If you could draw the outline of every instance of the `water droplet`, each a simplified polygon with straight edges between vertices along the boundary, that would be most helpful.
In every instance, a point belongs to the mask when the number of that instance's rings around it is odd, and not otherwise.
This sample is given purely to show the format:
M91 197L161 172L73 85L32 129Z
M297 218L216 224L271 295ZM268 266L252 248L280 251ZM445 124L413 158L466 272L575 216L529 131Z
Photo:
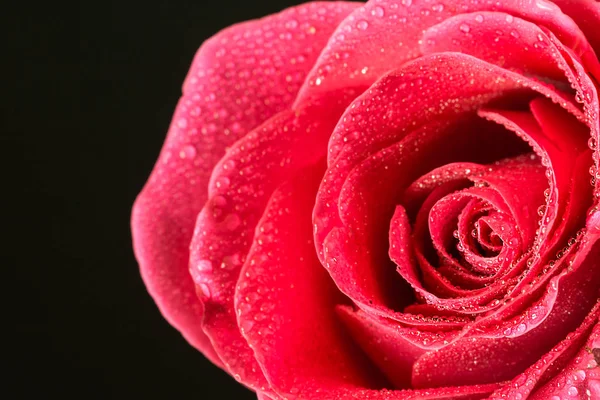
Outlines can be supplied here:
M200 260L196 265L197 270L203 272L213 271L212 270L213 268L212 263L210 260Z
M371 11L371 13L372 15L378 17L383 17L385 13L383 8L378 6Z
M241 129L241 124L237 121L233 123L230 128L232 132L239 132Z
M588 141L588 145L591 150L595 150L597 145L596 140L595 138L591 137Z
M292 19L288 21L287 21L285 25L286 28L289 29L293 29L297 27L298 26L298 22L296 20Z
M432 10L436 11L437 12L442 12L444 9L444 5L442 4L437 4L432 6Z
M235 255L226 256L224 257L222 262L220 266L223 269L233 269L241 264L241 262L239 254L233 254Z
M542 205L538 208L537 212L540 217L544 215L546 211L546 205Z
M586 376L586 372L583 370L577 370L573 375L573 380L577 381L578 380L582 381L585 380Z
M242 320L240 326L244 334L250 331L251 331L255 323L255 322L249 319L246 318Z
M568 395L571 396L577 396L578 392L578 389L576 387L572 386L567 391Z
M368 70L368 67L365 67L361 69L361 73L364 74L366 74Z
M513 30L510 33L511 36L515 38L519 38L520 36L520 35L517 31Z
M506 19L506 22L511 23L513 22L514 18L512 15L507 15L505 19Z
M207 284L203 283L197 283L197 285L201 291L203 295L207 298L210 298L211 296L210 288L209 288Z
M226 177L223 176L218 178L217 179L215 183L216 187L223 190L229 187L230 183L230 179Z
M357 23L357 28L361 30L365 30L367 29L369 25L367 21L366 20L362 20Z
M263 313L256 313L254 316L254 320L258 322L265 320L267 317L267 315Z
M185 145L181 150L179 154L180 158L184 159L186 158L191 159L195 157L197 153L196 149L194 146L190 145Z
M186 128L188 124L188 122L186 118L180 118L177 123L177 126L182 129Z
M475 17L476 22L481 23L485 20L484 19L483 15L479 14Z
M234 214L229 214L225 219L223 222L226 228L232 231L236 229L240 226L241 221L238 215Z
M466 23L465 25L464 23L459 26L460 31L462 31L464 33L468 33L470 32L470 28Z
M213 204L218 207L224 207L227 203L227 201L225 197L218 195L213 198Z
M592 209L589 214L588 218L587 219L587 227L590 233L595 234L600 234L600 210L596 209Z
M401 4L407 7L411 6L412 4L412 0L401 0Z
M536 0L536 6L539 8L544 10L555 11L558 7L548 1L544 0Z

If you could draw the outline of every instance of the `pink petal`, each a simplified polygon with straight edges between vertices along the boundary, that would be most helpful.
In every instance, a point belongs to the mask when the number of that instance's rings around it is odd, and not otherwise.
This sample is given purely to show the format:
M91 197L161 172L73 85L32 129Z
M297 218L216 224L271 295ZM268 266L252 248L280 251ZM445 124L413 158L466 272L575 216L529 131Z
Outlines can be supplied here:
M544 79L553 79L564 85L566 81L564 73L558 66L556 62L556 55L548 51L549 41L543 30L535 24L508 14L499 12L476 12L456 15L441 22L427 29L424 33L421 48L422 54L429 54L452 51L471 55L482 60L523 74L527 76L538 76Z
M428 145L437 149L452 148L462 149L459 140L468 138L446 128L454 120L456 132L471 132L476 139L474 120L460 119L462 114L498 96L520 93L529 85L568 106L569 102L554 91L506 71L464 55L454 53L424 57L406 65L400 70L383 78L349 108L336 128L330 142L330 149L337 149L338 158L331 161L318 195L313 220L316 225L315 242L323 263L331 265L331 274L341 290L363 307L375 308L393 318L389 313L390 297L376 286L389 281L375 277L385 264L368 260L364 251L356 255L357 259L348 259L353 253L347 253L336 267L332 259L341 260L345 242L353 242L349 249L365 244L361 237L350 238L350 233L339 229L350 223L359 228L352 229L352 234L367 237L379 224L373 221L386 221L404 188L425 171L436 167L435 163L443 164L457 160L431 157L418 158L420 154L429 154ZM442 108L438 112L437 105L454 96L461 96L460 108ZM376 240L366 246L378 257ZM432 71L427 80L421 79L423 67ZM437 150L440 157L448 157L451 153ZM489 76L504 76L500 84ZM499 148L492 146L479 146L492 151ZM399 161L412 169L398 168ZM519 146L511 145L506 148L513 152ZM465 153L474 154L468 147L462 147ZM389 114L390 110L403 110L397 114ZM447 82L441 91L439 81ZM389 182L397 182L393 188L389 188ZM354 270L354 266L360 267L362 272ZM398 194L390 193L390 189L397 190ZM409 150L418 147L420 152ZM368 205L378 203L376 208ZM326 257L324 249L330 251Z
M598 303L578 328L537 361L524 372L516 377L511 382L495 392L488 400L495 400L511 398L527 399L530 394L557 374L568 376L571 371L565 370L565 364L572 360L574 355L579 351L593 348L591 333L595 325L598 332L598 317L600 313L600 305ZM596 368L597 364L587 351L581 362L583 368L577 371L570 377L580 384L584 384L590 370ZM551 393L543 388L536 393L537 397L546 392L546 396L541 399L551 399ZM564 398L573 397L569 395Z
M591 190L586 173L591 161L591 156L586 144L588 134L584 126L562 109L545 100L537 99L531 103L533 116L523 112L501 111L496 112L480 111L480 115L503 124L527 140L547 163L551 179L549 195L538 241L537 250L542 253L555 254L557 246L561 246L584 224L585 214L592 198ZM572 133L569 136L562 133L567 130ZM538 273L534 269L531 274Z
M556 35L568 46L577 49L577 54L583 54L591 50L582 32L572 20L560 12L560 8L545 0L510 0L499 2L466 2L458 0L442 0L435 2L427 2L420 0L384 0L369 2L355 11L340 24L310 74L300 93L298 102L316 94L343 87L353 87L362 92L382 75L421 55L419 43L425 30L454 15L482 11L495 11L523 19L537 25L546 27ZM344 68L339 68L339 57L344 58Z
M595 63L595 68L590 68L589 65L594 63L595 56L600 54L600 33L598 30L598 23L600 20L600 4L595 0L553 0L561 9L561 11L573 19L581 30L585 35L587 40L596 52L593 56L589 50L585 54L581 55L582 59L590 60L585 64L591 72L592 71L597 81L600 77L597 60Z
M578 396L589 399L595 399L600 397L600 369L593 353L594 349L597 351L600 346L600 324L598 321L598 307L596 307L596 312L592 313L584 325L582 325L582 329L569 336L565 341L568 346L573 341L577 342L579 332L584 330L590 322L593 324L593 329L586 342L580 349L578 353L572 358L567 366L561 368L560 359L557 366L552 366L554 370L559 370L558 374L545 385L533 394L532 400L541 400L546 399L555 400L556 397L561 398L572 398Z
M417 328L407 328L395 322L381 318L373 317L361 310L355 311L350 307L341 306L337 309L341 319L349 330L354 339L385 374L396 388L410 388L412 367L417 358L429 351L434 351L446 344L455 337L458 331L433 332L421 331Z
M464 336L446 347L422 356L415 364L412 384L416 387L430 387L445 386L451 383L467 385L473 382L495 382L511 378L533 364L562 338L579 326L595 304L600 293L600 275L594 272L600 267L600 242L597 237L588 237L576 254L571 269L565 271L549 285L544 285L553 298L544 312L545 316L542 322L528 325L529 321L523 321L523 327L515 326L515 335L511 329L508 336L494 328L490 330L482 330L476 325L464 332Z
M203 306L196 296L194 284L188 270L189 254L188 250L195 219L207 199L206 187L213 167L224 154L227 147L274 114L289 107L306 74L335 27L357 4L336 2L303 5L266 18L237 25L223 31L207 41L198 51L184 85L184 93L177 107L166 141L150 178L134 205L132 216L132 227L135 253L146 285L166 319L182 333L188 341L218 365L222 365L209 340L201 328Z
M339 387L373 389L379 388L385 382L377 369L372 366L351 340L336 318L334 307L347 301L337 289L316 257L312 240L311 213L315 195L324 169L322 163L316 167L302 170L295 179L280 186L271 197L265 212L256 229L257 234L239 278L235 298L238 322L244 336L248 342L273 389L286 399L290 396L304 398L312 397L320 390Z
M244 383L261 388L267 385L253 354L237 325L233 302L235 287L241 269L251 245L256 226L273 191L283 182L306 167L324 159L328 137L347 101L340 93L330 93L337 102L327 97L298 109L281 112L233 145L214 169L209 186L209 199L198 216L190 250L190 264L199 293L205 307L203 328L227 368ZM204 268L207 264L213 268Z

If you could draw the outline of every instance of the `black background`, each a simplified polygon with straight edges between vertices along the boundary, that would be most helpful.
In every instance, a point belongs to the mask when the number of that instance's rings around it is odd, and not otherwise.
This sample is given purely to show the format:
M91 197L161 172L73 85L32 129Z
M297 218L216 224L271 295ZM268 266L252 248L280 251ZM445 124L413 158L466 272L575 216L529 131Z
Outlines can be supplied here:
M17 187L6 191L5 219L10 237L4 253L17 256L5 265L5 293L12 292L4 307L10 318L9 331L15 335L17 346L5 341L7 352L16 354L5 363L17 379L8 378L18 391L8 398L47 398L54 392L65 398L256 399L254 395L205 359L163 319L143 285L131 247L129 224L131 207L150 172L162 144L190 62L202 42L228 25L279 11L300 1L162 1L65 4L20 4L24 8L10 18L4 57L13 69L4 76L3 111L6 115L1 158L6 187Z

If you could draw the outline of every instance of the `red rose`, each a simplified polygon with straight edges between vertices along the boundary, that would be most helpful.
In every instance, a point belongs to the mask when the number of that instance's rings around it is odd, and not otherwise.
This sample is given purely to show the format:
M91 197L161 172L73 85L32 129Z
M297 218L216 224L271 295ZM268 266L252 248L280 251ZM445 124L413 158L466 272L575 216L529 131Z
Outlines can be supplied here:
M264 399L600 399L600 305L600 201L598 83L600 79L600 3L589 0L400 0L359 3L311 3L224 30L201 46L188 75L163 149L150 179L134 205L132 221L135 250L146 285L166 318L202 353Z

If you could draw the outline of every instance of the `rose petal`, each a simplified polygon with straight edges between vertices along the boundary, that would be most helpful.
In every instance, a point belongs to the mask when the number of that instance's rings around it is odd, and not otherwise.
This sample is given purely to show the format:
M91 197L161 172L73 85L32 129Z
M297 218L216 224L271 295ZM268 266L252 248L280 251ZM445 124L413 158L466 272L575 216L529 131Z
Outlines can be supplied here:
M340 386L363 388L380 388L383 381L380 374L354 345L343 328L337 321L334 307L346 301L322 267L314 251L310 218L315 195L324 167L324 162L316 167L304 170L295 179L280 186L271 197L264 214L257 226L257 234L240 275L235 296L235 301L239 325L267 378L276 392L287 399L289 395L307 398L319 388Z
M590 344L590 336L592 329L596 324L596 331L599 327L597 322L600 311L600 304L597 304L580 326L534 364L523 373L514 378L510 384L504 386L493 394L489 400L495 400L511 398L517 398L526 399L532 392L558 373L564 370L566 364L580 349L591 348ZM590 368L595 368L595 362L591 362L589 353L586 353L582 363L584 367L573 375L580 383L588 377L587 373ZM545 389L541 389L536 395L543 393ZM550 394L545 397L541 399L551 399ZM588 345L584 346L587 339Z
M295 110L283 111L233 145L214 169L209 186L209 200L198 216L190 250L190 267L211 265L212 269L203 268L195 271L194 277L205 307L203 329L210 338L217 352L230 371L244 383L261 382L256 376L260 372L253 353L239 331L233 305L234 290L241 268L251 244L256 225L265 208L271 193L283 182L303 168L317 162L325 157L326 145L329 135L347 101L341 93L330 93L337 101L324 98ZM257 386L262 387L266 381Z
M568 84L563 71L557 62L557 56L548 50L549 42L543 30L538 26L532 23L505 13L495 12L477 12L466 14L460 14L447 19L427 29L424 33L421 48L422 54L430 54L451 51L464 53L510 70L517 71L526 76L536 76L544 80L551 79L562 85Z
M546 27L556 35L568 46L577 50L577 54L583 54L591 50L582 32L572 20L562 13L556 5L545 0L508 0L500 2L465 2L457 0L441 0L437 2L428 2L420 0L384 0L369 2L355 11L342 22L333 35L317 62L300 92L298 101L341 87L353 87L363 91L382 75L421 55L419 44L424 30L456 14L471 13L479 11L495 11L518 17L537 25ZM343 68L339 68L340 56L344 59Z
M132 215L132 227L135 252L147 287L166 319L182 333L188 341L218 365L223 366L201 327L203 307L197 296L188 268L189 263L188 252L194 221L206 200L206 186L214 166L223 155L227 147L272 115L290 106L299 87L322 47L339 21L358 5L351 3L336 2L308 4L286 10L276 15L230 27L206 42L198 51L184 85L184 94L178 105L165 143L151 177L136 201Z
M410 388L412 367L417 358L429 351L433 351L445 345L455 337L458 331L428 332L423 332L418 329L404 327L392 321L371 316L361 310L355 311L350 307L341 306L336 310L355 340L386 375L396 388Z
M585 344L567 366L560 368L558 374L549 382L533 394L532 400L542 400L549 399L554 400L554 396L561 398L566 398L578 396L583 396L588 399L596 399L600 394L600 370L593 354L593 350L600 348L600 323L598 323L598 313L592 314L591 323L595 325ZM569 337L566 341L569 342L577 339L577 331L573 337ZM584 324L583 328L587 328L588 324ZM557 370L557 365L552 367Z
M595 304L599 295L600 285L600 275L594 272L600 267L600 242L597 237L590 237L576 254L572 267L555 280L547 288L554 298L545 314L543 322L534 324L535 330L524 322L523 329L516 327L518 336L502 337L504 333L495 331L478 331L476 326L464 332L464 336L446 347L422 356L415 364L412 383L414 387L433 387L454 384L464 384L488 382L495 382L511 378L533 364L562 338L579 326Z
M598 30L598 21L600 21L600 4L594 0L553 0L561 9L561 11L573 19L581 30L585 35L587 40L591 45L595 51L596 55L591 55L589 51L581 55L582 59L586 59L586 66L594 75L598 82L600 79L600 68L598 68L598 63L594 61L595 56L600 54L600 34ZM588 67L592 64L592 68Z
M347 254L335 269L333 259L341 260L346 241L350 252L357 246L365 246L364 239L378 225L374 221L385 221L387 213L393 212L394 197L399 199L389 189L403 191L402 181L415 179L425 171L436 167L425 163L457 161L450 159L434 160L432 156L410 162L403 160L401 164L423 169L410 172L396 166L401 158L415 158L417 154L427 154L427 143L442 149L439 131L453 121L459 121L462 114L495 98L518 92L523 99L523 90L529 85L567 106L570 102L541 84L529 82L521 76L461 54L442 54L422 58L406 65L398 71L383 78L366 93L357 99L341 119L330 141L330 151L335 142L344 143L339 151L339 158L331 162L318 195L313 220L316 226L315 241L322 261L331 265L332 276L340 289L360 305L393 318L390 308L390 296L375 288L383 281L376 278L376 271L386 267L380 259L369 261L365 252L356 255L357 259L349 259ZM361 235L350 239L350 232L334 232L353 219L361 223L352 222L361 229L353 229L352 235ZM447 99L461 96L461 101L456 108L448 106ZM356 183L355 176L368 183L369 190L353 190L363 186ZM376 240L366 247L378 257ZM427 68L430 72L427 79L423 79L421 70ZM368 159L354 174L354 168L364 158ZM449 135L447 137L453 147L452 140L461 137ZM439 81L448 82L441 91ZM381 206L375 208L367 206L375 202ZM360 267L363 272L353 271L354 266ZM390 146L377 153L376 148ZM435 152L446 158L447 152ZM397 186L390 188L389 182L396 182ZM420 151L409 151L409 146ZM385 170L387 165L396 167ZM340 211L335 208L339 201ZM347 176L353 171L352 179ZM444 117L444 123L437 122ZM335 254L331 247L336 246ZM473 84L464 85L471 80ZM516 146L510 146L513 152Z

